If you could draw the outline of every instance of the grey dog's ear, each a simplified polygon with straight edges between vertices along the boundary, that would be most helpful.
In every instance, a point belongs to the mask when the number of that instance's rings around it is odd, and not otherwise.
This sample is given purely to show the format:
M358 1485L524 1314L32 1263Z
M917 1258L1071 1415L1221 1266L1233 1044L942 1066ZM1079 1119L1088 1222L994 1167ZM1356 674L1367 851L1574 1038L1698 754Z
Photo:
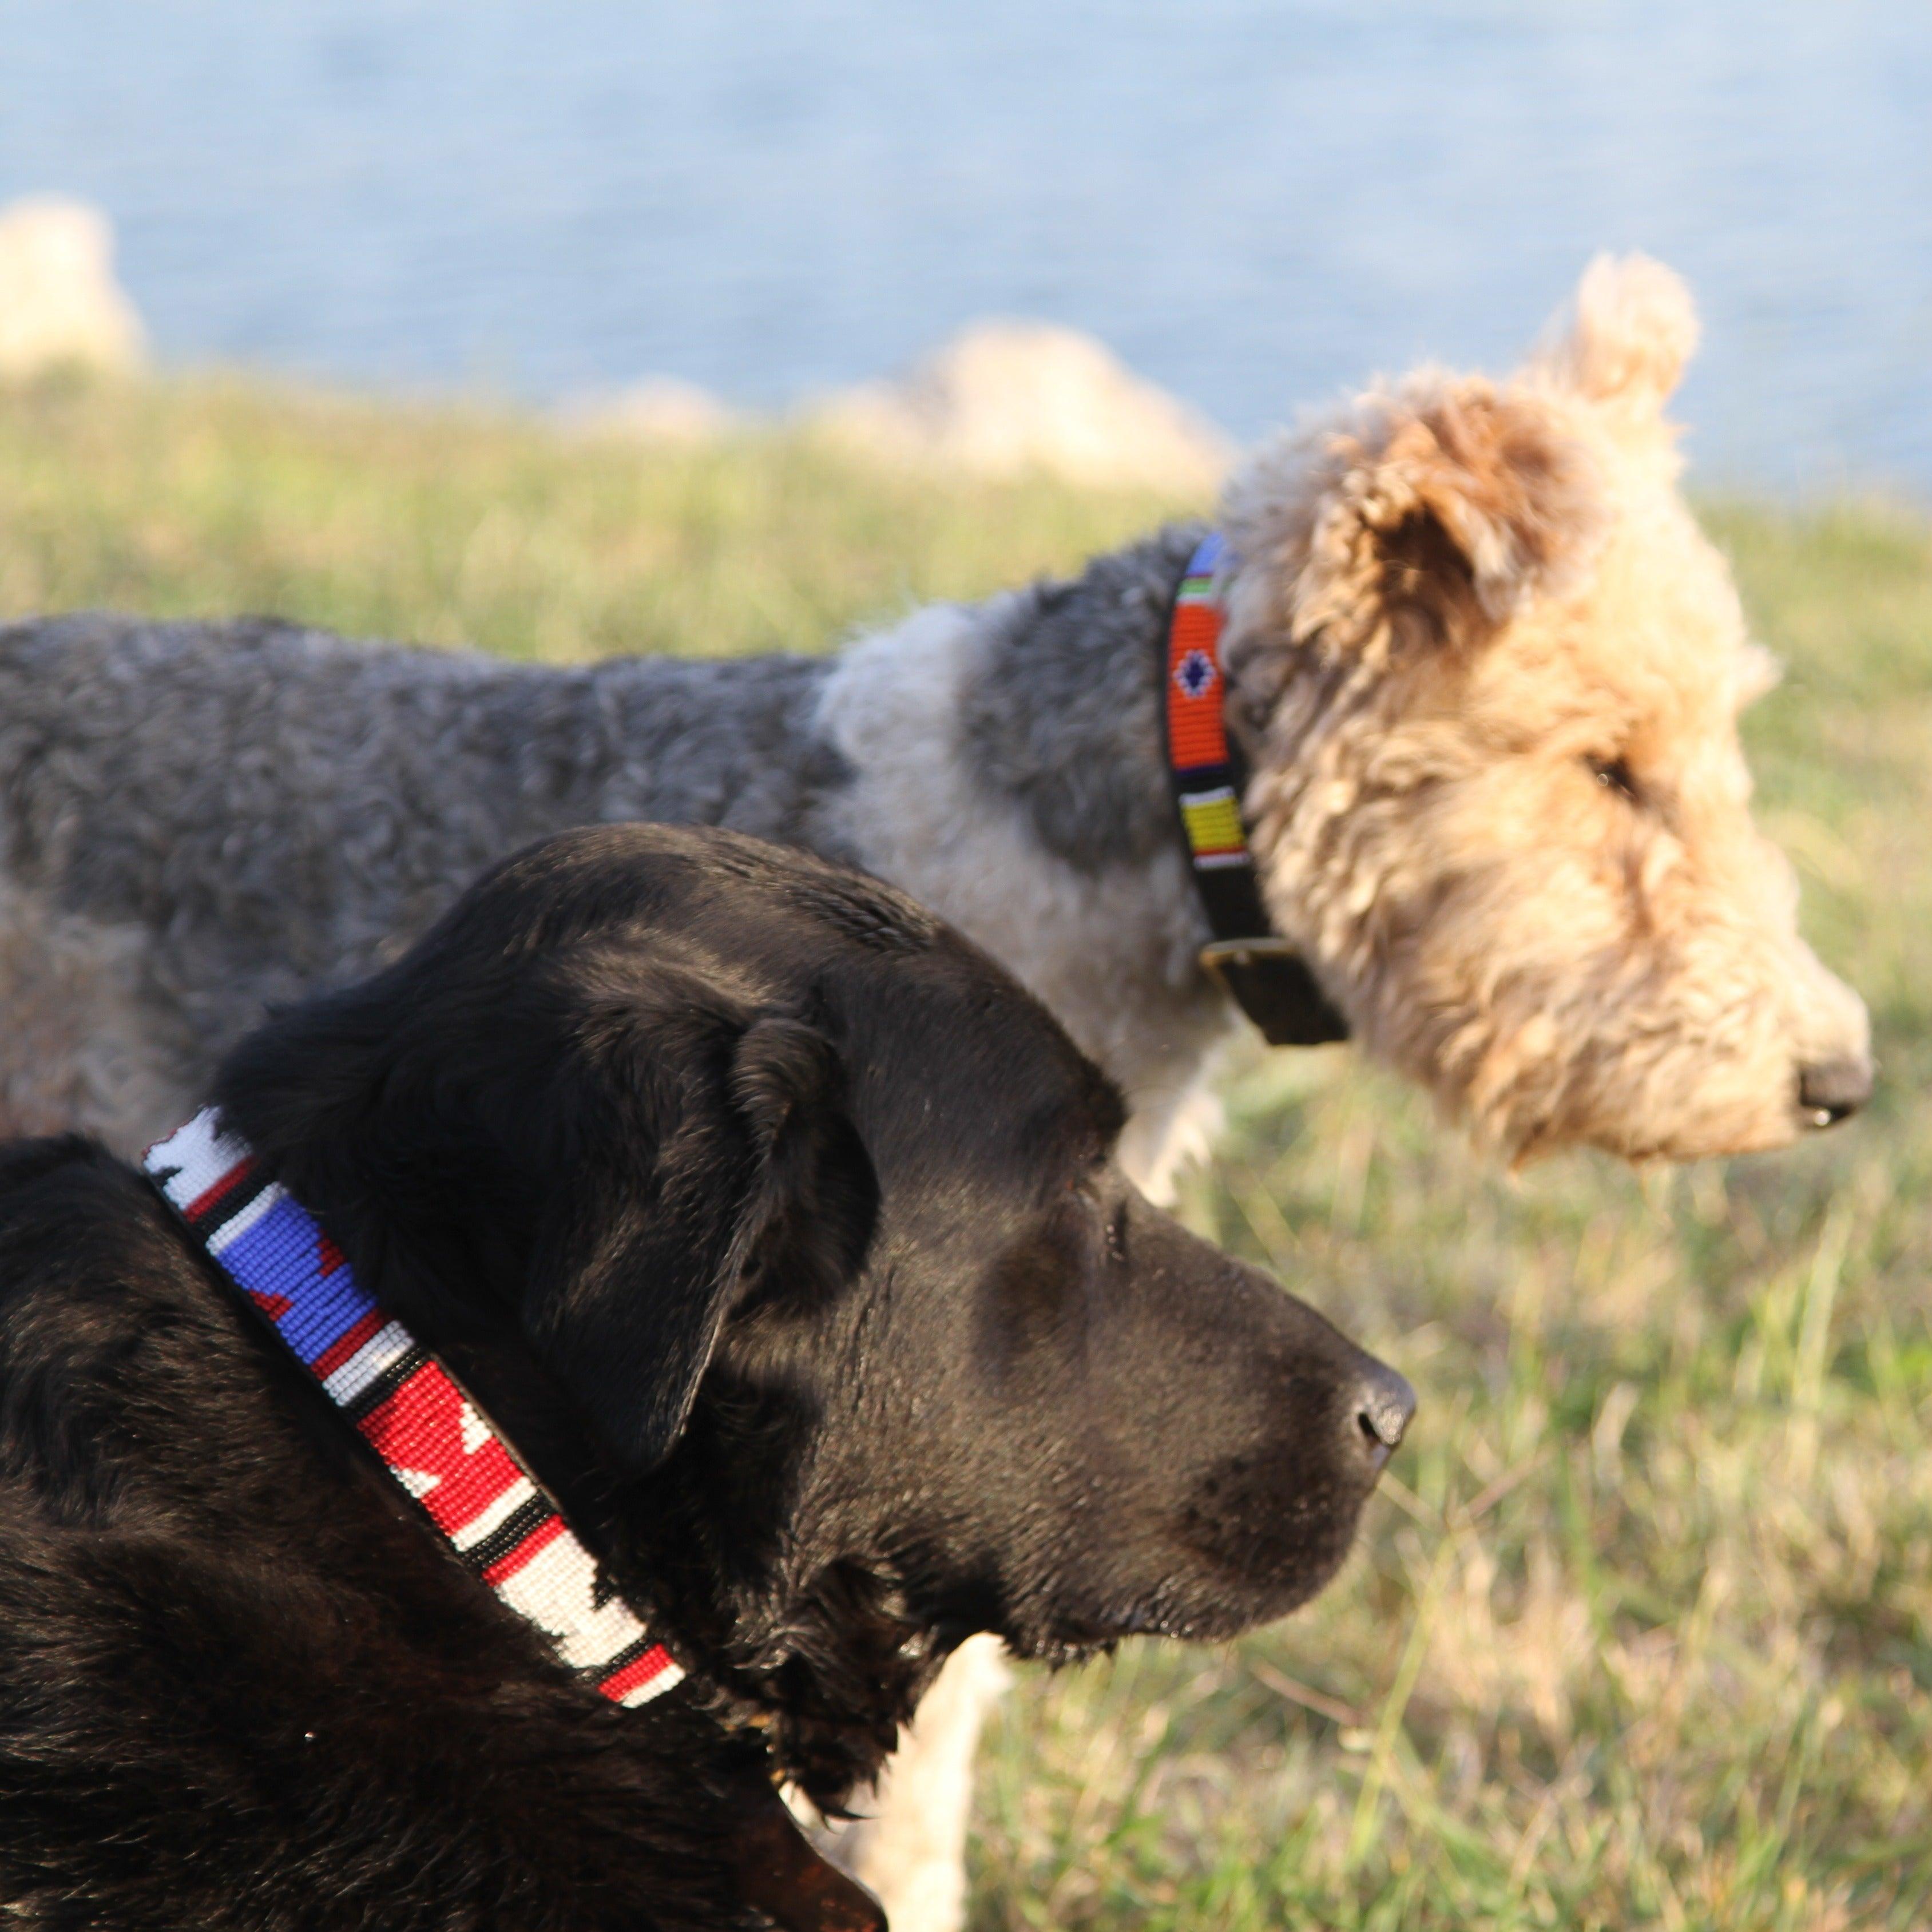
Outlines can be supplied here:
M580 1400L609 1450L626 1468L641 1472L662 1460L680 1435L727 1318L748 1298L801 1309L836 1292L861 1266L878 1207L878 1186L866 1153L842 1108L843 1074L836 1051L820 1033L793 1019L766 1016L675 1056L680 1064L668 1080L663 1028L609 1031L572 1079L594 1130L573 1136L574 1156L538 1228L528 1262L523 1318L533 1346Z

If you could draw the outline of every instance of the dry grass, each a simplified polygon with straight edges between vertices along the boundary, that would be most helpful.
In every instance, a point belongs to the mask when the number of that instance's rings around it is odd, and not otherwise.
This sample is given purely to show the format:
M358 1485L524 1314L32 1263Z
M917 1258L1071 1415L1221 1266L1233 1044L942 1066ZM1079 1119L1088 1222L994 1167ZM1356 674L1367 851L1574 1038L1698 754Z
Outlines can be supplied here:
M1412 1096L1340 1051L1254 1059L1232 1089L1233 1134L1188 1204L1196 1223L1272 1267L1410 1373L1424 1406L1357 1558L1336 1588L1289 1624L1222 1652L1148 1645L1059 1679L1031 1678L988 1745L974 1909L977 1928L1808 1927L1924 1924L1932 1905L1932 530L1907 514L1870 507L1796 518L1714 508L1761 630L1792 672L1750 722L1767 820L1801 865L1812 934L1873 1002L1884 1084L1866 1120L1792 1154L1641 1178L1580 1158L1510 1180L1478 1166ZM339 626L560 658L614 649L818 648L862 618L1008 583L1143 526L1160 506L1051 488L938 489L868 475L784 439L667 454L570 442L489 412L386 409L214 380L123 391L57 386L0 398L0 612L98 602L164 610L272 609Z

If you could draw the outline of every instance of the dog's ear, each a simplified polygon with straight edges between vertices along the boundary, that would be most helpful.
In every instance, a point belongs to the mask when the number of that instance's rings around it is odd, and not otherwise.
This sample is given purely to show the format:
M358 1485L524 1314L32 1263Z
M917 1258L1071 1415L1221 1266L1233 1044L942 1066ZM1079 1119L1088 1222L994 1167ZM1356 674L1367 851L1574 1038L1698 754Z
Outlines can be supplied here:
M843 1106L843 1066L832 1042L800 1020L758 1012L710 964L572 952L536 961L494 952L488 970L466 970L470 947L430 944L370 982L278 1016L231 1055L216 1086L222 1114L334 1235L367 1287L425 1334L484 1339L516 1330L571 1393L617 1463L639 1472L662 1460L680 1434L724 1322L742 1302L801 1310L836 1292L861 1267L878 1203L874 1170Z
M652 1059L662 1052L662 1037L606 1046L583 1119L598 1123L592 1132L576 1134L573 1161L532 1242L524 1289L524 1322L538 1354L572 1389L622 1465L642 1472L662 1460L680 1434L727 1317L755 1304L800 1314L837 1292L861 1267L878 1208L878 1184L865 1150L842 1107L843 1070L832 1044L812 1028L788 1018L761 1017L684 1067L668 1091Z
M1556 380L1638 422L1657 420L1696 346L1700 325L1687 285L1672 270L1652 259L1637 254L1620 258L1605 254L1592 260L1582 278L1569 310L1554 323L1534 364Z
M1272 637L1342 656L1381 656L1412 644L1459 640L1494 629L1534 595L1562 592L1594 555L1606 522L1602 493L1591 457L1549 403L1527 387L1500 391L1484 380L1424 376L1400 390L1363 398L1342 420L1267 452L1231 485L1222 525L1245 566L1234 593L1236 631L1252 639Z

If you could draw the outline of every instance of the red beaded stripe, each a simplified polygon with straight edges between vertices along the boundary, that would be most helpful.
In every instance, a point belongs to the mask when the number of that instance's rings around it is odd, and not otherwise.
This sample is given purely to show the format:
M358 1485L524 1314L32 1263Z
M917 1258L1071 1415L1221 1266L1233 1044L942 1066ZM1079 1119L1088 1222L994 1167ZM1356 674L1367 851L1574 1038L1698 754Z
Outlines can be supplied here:
M662 1645L653 1645L601 1682L598 1688L602 1694L614 1702L622 1702L634 1691L652 1682L672 1665L670 1659Z
M251 1177L256 1170L253 1157L244 1157L180 1210L184 1217L194 1222L205 1217L226 1196Z
M363 1316L336 1342L316 1357L310 1367L318 1379L325 1379L351 1358L380 1331L385 1322L380 1311L374 1311Z
M1174 766L1182 772L1225 764L1228 756L1224 712L1225 690L1219 655L1222 618L1217 604L1185 601L1185 593L1174 611L1169 640L1166 698L1168 716L1170 755Z
M546 1520L502 1558L488 1566L482 1573L484 1580L494 1588L524 1568L564 1530L560 1519L553 1516Z
M458 1556L512 1610L544 1630L560 1658L612 1701L634 1707L674 1687L684 1673L623 1600L602 1584L596 1563L490 1425L444 1368L360 1288L339 1248L278 1184L263 1182L248 1150L218 1132L209 1112L148 1150L147 1170L214 1260L320 1384Z

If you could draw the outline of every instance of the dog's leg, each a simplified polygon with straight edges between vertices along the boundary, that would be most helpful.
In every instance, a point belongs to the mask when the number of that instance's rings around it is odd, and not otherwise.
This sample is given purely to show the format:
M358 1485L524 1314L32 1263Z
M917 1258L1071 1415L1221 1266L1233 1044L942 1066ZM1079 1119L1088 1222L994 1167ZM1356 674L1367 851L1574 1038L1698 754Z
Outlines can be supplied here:
M1130 1178L1157 1205L1172 1205L1182 1172L1204 1159L1224 1123L1223 1108L1210 1082L1220 1061L1218 1054L1207 1069L1184 1086L1155 1099L1136 1096L1136 1104L1119 1144L1119 1161Z
M974 1761L983 1720L1010 1679L998 1640L984 1635L971 1638L952 1655L922 1701L876 1788L870 1816L836 1833L829 1847L831 1857L879 1897L893 1932L958 1932L965 1906L964 1850L970 1814Z

